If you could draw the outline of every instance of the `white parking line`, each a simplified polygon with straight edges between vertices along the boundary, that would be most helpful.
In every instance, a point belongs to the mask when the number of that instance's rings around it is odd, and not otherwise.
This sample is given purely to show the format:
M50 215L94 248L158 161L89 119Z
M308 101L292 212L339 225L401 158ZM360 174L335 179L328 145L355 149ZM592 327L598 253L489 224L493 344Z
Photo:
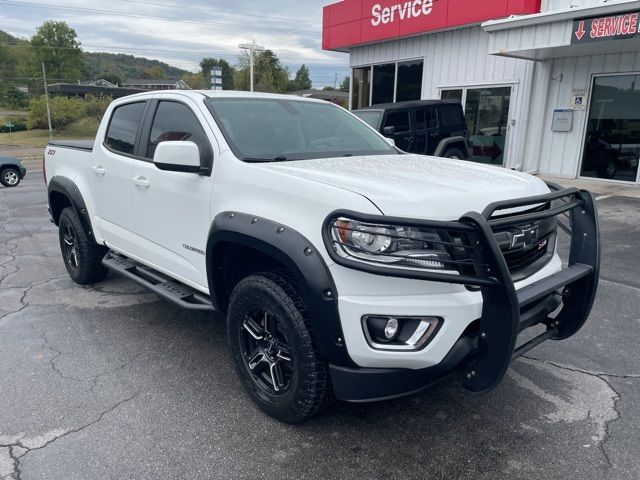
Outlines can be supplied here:
M613 195L604 195L602 196L596 197L597 202L598 201L606 199L615 196Z

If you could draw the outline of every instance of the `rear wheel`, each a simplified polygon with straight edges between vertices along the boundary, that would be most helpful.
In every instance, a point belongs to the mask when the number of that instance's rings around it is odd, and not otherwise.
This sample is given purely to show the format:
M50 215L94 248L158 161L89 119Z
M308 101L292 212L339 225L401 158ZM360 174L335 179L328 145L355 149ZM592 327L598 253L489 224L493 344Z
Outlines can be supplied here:
M460 149L456 148L450 148L446 149L442 156L442 157L446 158L455 159L462 159L462 160L466 159L466 156Z
M9 167L2 170L0 177L0 183L6 187L14 187L20 184L20 175L17 169Z
M101 262L107 251L106 247L98 245L85 232L75 210L71 207L67 207L62 211L59 221L59 242L65 266L70 277L78 284L89 284L101 281L106 277L108 270Z
M256 404L270 416L287 423L298 423L312 416L329 403L332 397L327 365L314 348L310 331L307 325L305 305L291 281L279 273L267 272L247 277L240 281L233 291L230 300L228 316L228 338L235 367L247 391Z

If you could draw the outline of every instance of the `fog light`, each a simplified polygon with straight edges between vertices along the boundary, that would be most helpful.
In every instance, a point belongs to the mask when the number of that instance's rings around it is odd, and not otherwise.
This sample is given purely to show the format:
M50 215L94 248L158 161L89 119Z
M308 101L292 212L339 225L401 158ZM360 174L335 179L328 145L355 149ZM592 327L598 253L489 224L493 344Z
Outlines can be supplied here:
M399 321L395 318L390 318L386 323L384 331L385 338L390 341L394 339L398 333L399 327Z
M415 351L424 347L437 332L443 321L440 317L406 317L367 315L362 318L362 325L366 339L370 346L376 349L387 350L396 350Z

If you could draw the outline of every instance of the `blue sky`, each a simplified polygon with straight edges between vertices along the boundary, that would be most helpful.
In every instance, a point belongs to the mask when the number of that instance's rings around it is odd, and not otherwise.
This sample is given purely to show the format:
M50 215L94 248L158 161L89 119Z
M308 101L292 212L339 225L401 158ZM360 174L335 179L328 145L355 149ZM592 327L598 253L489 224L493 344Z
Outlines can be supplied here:
M220 57L236 64L239 51L238 44L253 40L275 51L284 63L294 72L303 62L309 66L315 87L333 86L336 73L340 82L349 72L347 54L322 51L321 46L322 6L332 2L313 0L275 0L269 1L227 0L91 0L0 0L0 28L18 37L30 37L44 20L64 20L75 29L85 50L124 53L158 59L187 70L196 71L199 60L204 56Z

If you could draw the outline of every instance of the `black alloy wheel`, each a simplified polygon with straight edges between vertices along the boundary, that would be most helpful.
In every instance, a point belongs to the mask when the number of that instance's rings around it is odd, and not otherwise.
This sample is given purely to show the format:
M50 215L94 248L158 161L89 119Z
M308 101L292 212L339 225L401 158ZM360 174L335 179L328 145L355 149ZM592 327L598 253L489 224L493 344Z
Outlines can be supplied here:
M290 388L294 371L294 367L289 344L285 334L280 324L280 320L272 313L258 306L256 309L246 314L242 326L240 348L245 362L245 366L251 374L257 385L268 393L274 395L282 395Z

